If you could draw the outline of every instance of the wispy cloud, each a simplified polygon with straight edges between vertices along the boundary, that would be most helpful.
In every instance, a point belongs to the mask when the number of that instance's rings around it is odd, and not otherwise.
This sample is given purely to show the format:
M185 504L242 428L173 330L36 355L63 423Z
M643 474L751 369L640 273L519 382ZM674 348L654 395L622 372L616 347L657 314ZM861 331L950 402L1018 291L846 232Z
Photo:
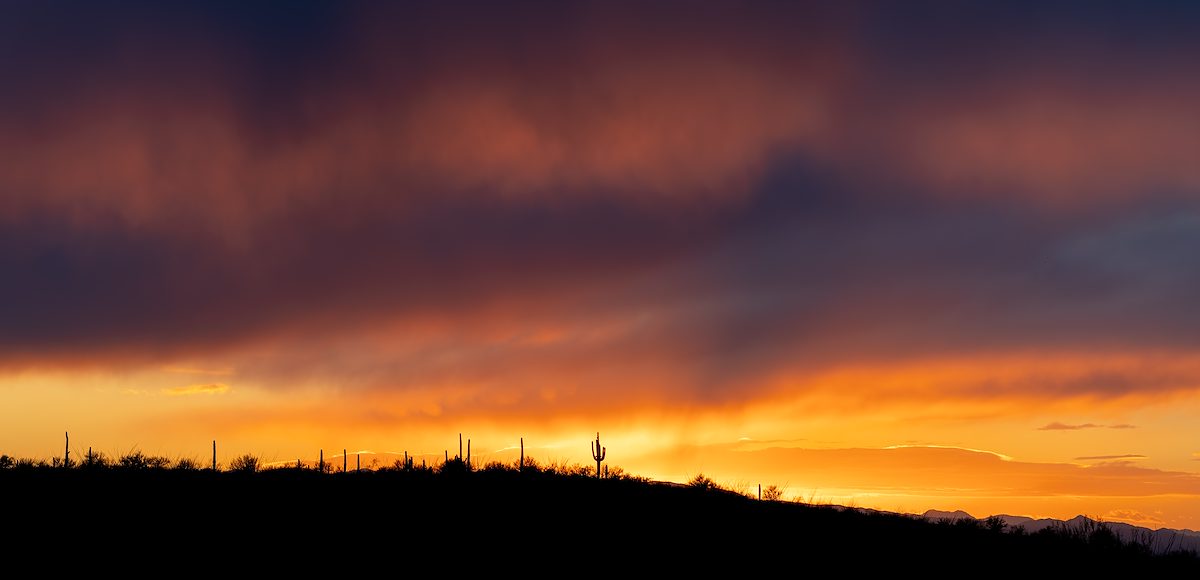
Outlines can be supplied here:
M1038 428L1038 430L1046 431L1055 430L1079 430L1097 428L1101 427L1101 425L1091 423L1077 424L1066 424L1059 422L1053 422Z
M958 446L929 444L917 445L902 444L883 447L882 449L888 450L905 449L940 449L964 451L975 453L989 454L1004 461L1013 461L1012 457L1004 454L992 451Z
M1111 455L1089 456L1076 457L1075 460L1081 461L1102 460L1117 460L1122 459L1135 460L1146 459L1147 456L1139 454L1122 454L1120 455Z
M1132 429L1137 428L1136 425L1122 423L1122 424L1107 425L1091 423L1075 424L1067 424L1059 422L1051 422L1036 429L1043 431L1066 430L1078 430L1103 428L1114 429Z
M167 395L172 396L207 395L215 395L228 393L232 390L227 384L219 383L208 383L206 384L197 384L167 388L163 388L162 392Z
M162 372L176 374L189 374L219 376L229 376L234 374L234 369L230 367L212 368L207 368L188 366L169 365L161 367Z

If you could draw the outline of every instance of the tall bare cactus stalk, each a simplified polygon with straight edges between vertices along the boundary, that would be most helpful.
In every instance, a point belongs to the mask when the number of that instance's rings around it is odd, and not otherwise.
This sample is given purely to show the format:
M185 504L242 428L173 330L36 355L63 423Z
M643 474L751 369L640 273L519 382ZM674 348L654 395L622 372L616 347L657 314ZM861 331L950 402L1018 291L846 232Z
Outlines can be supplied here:
M524 459L524 453L523 436L520 440L520 457L518 467L518 472L523 471Z
M599 480L602 477L601 465L606 456L606 447L601 446L599 433L597 432L596 440L592 444L592 454L597 463L596 476Z

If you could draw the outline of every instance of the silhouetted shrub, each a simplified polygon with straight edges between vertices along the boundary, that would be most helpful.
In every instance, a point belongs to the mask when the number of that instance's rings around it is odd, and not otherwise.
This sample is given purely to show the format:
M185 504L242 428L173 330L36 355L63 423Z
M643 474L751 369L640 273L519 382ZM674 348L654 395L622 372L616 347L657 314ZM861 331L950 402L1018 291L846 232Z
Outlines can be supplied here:
M234 459L229 466L229 471L243 473L254 473L260 470L261 466L261 462L259 458L251 454L244 454Z
M782 489L775 485L770 485L762 490L762 499L766 501L782 501L784 494Z
M174 465L174 469L182 471L195 471L205 468L198 460L191 458L184 458L180 458Z
M140 451L135 451L124 455L119 458L117 464L118 467L126 469L144 469L148 467L148 457Z
M172 466L172 462L168 457L162 456L147 456L145 462L147 468L152 469L166 469Z
M520 460L514 461L513 464L513 469L518 469L524 473L537 473L542 471L542 467L533 457L525 457L524 460L523 466L519 465Z
M437 469L438 473L445 474L464 474L469 472L472 470L469 464L459 458L455 457L441 464Z
M698 474L688 481L687 485L692 488L702 490L712 490L719 489L719 487L713 480L702 474Z
M30 470L40 468L49 467L44 460L35 460L31 458L18 458L13 467L19 469Z
M84 456L80 462L79 467L87 469L101 469L110 467L112 464L112 460L108 456L101 452L93 452Z
M480 468L480 471L493 473L498 472L507 472L516 468L497 461L489 461Z

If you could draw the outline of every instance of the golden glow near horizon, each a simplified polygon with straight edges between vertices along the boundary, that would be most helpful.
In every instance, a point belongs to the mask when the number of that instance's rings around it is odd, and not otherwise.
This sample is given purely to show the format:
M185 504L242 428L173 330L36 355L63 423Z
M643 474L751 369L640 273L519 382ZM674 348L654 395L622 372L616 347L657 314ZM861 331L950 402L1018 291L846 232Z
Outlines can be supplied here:
M241 380L233 369L221 373L222 383L188 383L188 377L211 376L206 370L155 369L117 374L81 371L26 372L0 381L7 402L0 412L8 440L22 442L1 451L16 456L46 457L60 454L58 432L69 429L76 454L89 447L112 456L138 449L151 454L207 459L210 441L216 438L222 463L244 453L259 454L268 465L315 462L318 449L336 463L345 447L368 468L390 465L404 454L437 465L446 451L455 455L458 432L471 439L474 461L514 461L519 437L525 437L526 455L542 462L589 464L589 440L598 429L610 451L609 464L650 478L681 482L702 473L731 488L747 492L759 484L781 486L787 498L909 512L961 508L979 516L1001 513L1064 518L1082 514L1143 525L1200 529L1200 481L1193 452L1178 452L1179 436L1197 429L1190 420L1200 409L1200 397L1180 395L1149 401L1091 401L1030 405L1023 401L920 399L921 386L910 399L882 397L869 413L856 411L861 388L886 388L888 369L860 373L856 383L839 371L814 380L839 382L838 397L824 390L816 401L806 395L772 392L760 401L678 411L631 408L592 418L574 411L547 421L512 413L475 416L448 411L410 414L394 422L363 420L387 406L390 395L346 389L283 389ZM891 369L899 382L929 384L957 374L929 361L930 377L919 378L904 368ZM958 360L942 366L952 370L968 367ZM1044 365L1067 368L1078 364L1063 362Z
M702 473L734 488L778 484L792 497L916 512L932 508L1061 517L1085 514L1137 523L1200 529L1200 351L1195 248L1200 247L1200 83L1193 72L1200 42L1192 7L1153 5L1136 12L1089 5L1089 18L1021 3L925 7L934 18L896 17L909 3L713 3L702 11L590 2L566 9L526 11L492 3L363 3L344 8L301 7L282 17L207 3L148 3L122 8L81 3L69 11L36 2L1 7L0 106L0 454L55 457L65 430L77 450L206 458L215 439L221 462L249 452L273 464L360 451L375 466L406 452L435 463L465 434L478 460L513 459L519 437L538 461L590 463L588 442L600 431L612 466L678 482Z

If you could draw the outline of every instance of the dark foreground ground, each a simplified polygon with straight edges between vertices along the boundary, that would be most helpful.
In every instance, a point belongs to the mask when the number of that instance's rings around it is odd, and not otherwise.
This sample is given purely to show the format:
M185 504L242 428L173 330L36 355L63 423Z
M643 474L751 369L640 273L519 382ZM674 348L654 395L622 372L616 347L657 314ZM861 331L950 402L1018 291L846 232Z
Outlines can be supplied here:
M678 576L684 573L827 577L895 574L927 576L1040 577L1063 574L1200 577L1200 560L1188 555L1155 556L1097 531L1017 534L974 523L935 523L909 517L782 502L762 502L727 492L622 479L598 480L577 476L504 470L445 474L401 471L328 474L291 469L252 473L213 473L208 471L47 469L0 469L0 492L3 496L1 567L34 561L42 572L124 571L135 575L184 576L213 572L238 575L250 572L427 575L478 573L530 576Z

